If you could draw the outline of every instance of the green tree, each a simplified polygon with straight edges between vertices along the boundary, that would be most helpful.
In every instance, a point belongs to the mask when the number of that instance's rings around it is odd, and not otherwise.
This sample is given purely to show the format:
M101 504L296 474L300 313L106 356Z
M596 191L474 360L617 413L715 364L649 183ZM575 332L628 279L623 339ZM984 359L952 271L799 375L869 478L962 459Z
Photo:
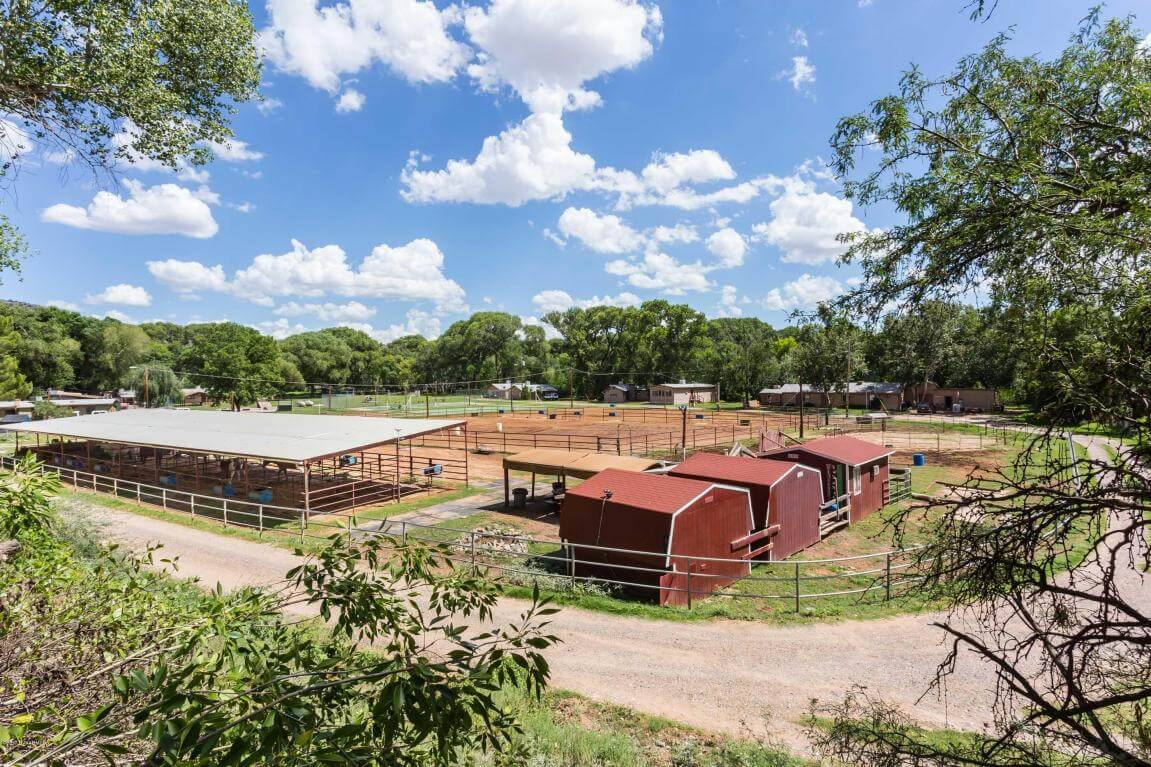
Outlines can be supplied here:
M0 569L0 593L6 594L0 646L20 648L20 666L5 669L5 681L19 681L19 691L0 698L0 754L11 764L268 765L354 764L375 767L454 767L484 755L501 763L524 761L516 748L517 721L501 704L502 694L538 694L549 678L543 651L557 640L544 629L552 609L536 597L512 623L492 622L497 593L480 574L453 569L450 550L375 536L352 542L340 535L288 573L279 588L203 592L158 573L157 556L134 557L81 540L87 550L51 533L55 525L46 497L56 488L28 462L0 481L0 534L19 535L25 548ZM322 628L298 618L302 609L326 621Z
M10 317L0 315L0 400L19 400L28 396L31 392L33 387L21 373L15 351L20 341Z
M341 385L348 382L350 374L351 350L347 344L337 336L325 331L317 331L293 335L280 342L280 348L285 356L292 362L308 384L319 385Z
M145 360L152 349L152 341L146 332L136 326L113 321L105 326L100 338L98 355L100 374L100 388L113 390L121 386L128 377L132 367Z
M831 408L831 392L841 393L846 399L847 385L863 367L865 344L860 330L843 315L827 307L822 307L813 321L801 327L797 338L797 342L791 353L791 370L802 383L823 395L825 406L829 412Z
M181 359L181 365L189 374L190 381L202 387L213 399L230 403L234 410L263 396L272 396L275 392L280 371L278 365L280 354L275 341L252 328L232 322L188 325L190 342Z
M137 403L144 407L153 407L182 402L181 380L170 368L148 364L133 367L124 379L124 385L134 390Z
M1031 767L1077 764L1151 766L1151 627L1136 567L1148 548L1151 496L1145 461L1151 453L1151 367L1151 152L1151 57L1131 19L1104 19L1094 10L1061 53L1050 59L1012 56L1003 35L937 80L915 69L904 76L898 92L874 102L869 111L843 120L834 139L836 171L854 175L861 147L878 144L881 153L844 188L859 203L893 205L906 219L897 226L852 237L846 259L862 266L867 279L846 303L875 315L891 302L908 312L932 298L948 298L979 287L988 290L1028 345L1026 367L1046 376L1039 419L1050 426L1081 419L1124 427L1126 439L1111 458L1064 456L1065 436L1053 431L1031 437L1010 470L970 479L960 491L934 502L925 545L916 553L916 593L948 600L954 612L941 621L953 659L970 656L988 661L997 680L993 721L980 735L944 739L925 732L885 702L861 692L822 714L819 749L834 759L865 765ZM944 662L938 683L952 666Z
M718 318L707 322L707 341L703 355L707 382L719 384L722 397L742 399L745 405L766 385L777 380L781 371L778 357L775 353L775 334L770 325L756 318Z
M228 124L238 102L254 98L259 80L259 62L254 40L254 29L247 4L225 0L179 0L162 4L135 0L113 0L97 3L9 3L0 19L0 40L4 41L4 63L0 70L0 112L22 122L36 142L74 153L79 161L97 170L138 154L174 167L181 162L203 163L212 156L207 141L224 141L231 136ZM0 212L0 270L17 268L25 243ZM129 122L131 141L119 146L110 140ZM11 162L0 169L0 177L10 170Z

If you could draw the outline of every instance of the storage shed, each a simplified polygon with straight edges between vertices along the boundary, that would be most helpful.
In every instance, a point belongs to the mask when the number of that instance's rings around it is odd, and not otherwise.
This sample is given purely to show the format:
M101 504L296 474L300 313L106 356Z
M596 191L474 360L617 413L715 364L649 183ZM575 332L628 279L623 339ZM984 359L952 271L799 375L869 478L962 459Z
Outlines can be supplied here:
M751 556L775 560L783 559L820 541L820 508L823 503L822 481L819 470L799 463L777 460L768 460L703 453L696 453L672 469L670 475L726 484L745 488L750 492L756 531L765 531L765 537L755 543Z
M889 501L889 458L894 453L892 449L853 437L845 435L814 440L798 445L766 451L759 457L795 462L818 468L822 474L825 499L832 500L843 497L850 509L849 521L856 522L883 507Z
M682 381L678 383L667 383L653 385L650 389L649 397L652 404L671 405L685 405L716 402L718 398L718 393L715 385L706 383L694 383Z
M691 479L606 469L566 493L559 533L568 551L570 573L577 577L595 577L626 584L627 590L663 605L687 604L692 598L712 593L749 573L754 521L749 490L742 488Z

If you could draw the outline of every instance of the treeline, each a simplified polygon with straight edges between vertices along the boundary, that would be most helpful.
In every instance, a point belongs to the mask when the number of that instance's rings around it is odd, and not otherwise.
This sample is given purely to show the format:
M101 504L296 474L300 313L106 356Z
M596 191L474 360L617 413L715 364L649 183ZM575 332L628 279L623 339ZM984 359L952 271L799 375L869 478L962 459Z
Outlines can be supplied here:
M543 319L560 334L550 339L542 326L524 324L517 316L501 312L480 312L453 324L435 340L409 335L384 344L355 329L338 327L298 334L279 341L239 323L177 324L162 321L132 325L57 308L8 302L0 305L0 314L12 328L3 343L5 357L13 359L28 388L39 391L51 388L110 391L123 386L146 388L156 401L175 398L181 385L199 385L221 401L245 404L259 397L336 386L453 391L483 389L489 382L511 379L548 383L582 398L596 398L607 384L620 381L647 385L684 378L719 385L725 400L752 400L761 387L798 379L832 388L846 380L880 380L913 383L929 379L942 385L1015 387L1034 396L1043 388L1027 373L1026 333L1013 325L1010 314L943 301L927 305L913 315L891 317L869 329L826 311L799 325L777 329L757 318L708 318L688 306L657 300L626 308L603 306L550 313Z

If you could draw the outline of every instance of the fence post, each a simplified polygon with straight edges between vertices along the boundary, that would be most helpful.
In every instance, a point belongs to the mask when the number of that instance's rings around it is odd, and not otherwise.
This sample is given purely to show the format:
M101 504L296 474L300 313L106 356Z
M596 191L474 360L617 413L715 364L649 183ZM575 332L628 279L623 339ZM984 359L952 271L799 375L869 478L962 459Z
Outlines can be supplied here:
M801 566L799 561L796 561L794 565L794 576L795 598L795 612L800 612L801 606Z
M228 510L226 497L223 501L223 523L226 528L228 524Z
M887 552L885 556L885 598L888 602L891 598L892 574L891 552Z
M470 533L470 559L473 577L477 574L476 561L476 535L473 529Z
M136 501L138 506L142 505L141 496L141 486L139 482L135 483L136 487Z
M258 531L261 536L264 530L264 526L263 519L264 508L262 504L258 506Z
M306 512L301 509L300 516L300 527L299 531L300 539L300 544L303 545L304 541L306 523L305 516Z
M162 494L162 508L167 511L167 505L166 488L161 488Z
M113 493L118 499L119 495L118 479L114 477L113 480Z
M195 494L188 494L190 504L191 516L194 520L195 514Z
M693 594L692 581L692 563L689 562L687 569L687 605L689 610L692 609L692 598Z

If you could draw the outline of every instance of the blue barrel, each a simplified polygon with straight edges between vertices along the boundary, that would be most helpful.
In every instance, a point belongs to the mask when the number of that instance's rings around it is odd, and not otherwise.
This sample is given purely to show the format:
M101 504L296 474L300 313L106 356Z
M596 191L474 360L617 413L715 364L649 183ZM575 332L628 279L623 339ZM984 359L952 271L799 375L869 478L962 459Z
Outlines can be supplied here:
M916 453L912 455L913 465L915 466L925 466L925 454L921 453Z

